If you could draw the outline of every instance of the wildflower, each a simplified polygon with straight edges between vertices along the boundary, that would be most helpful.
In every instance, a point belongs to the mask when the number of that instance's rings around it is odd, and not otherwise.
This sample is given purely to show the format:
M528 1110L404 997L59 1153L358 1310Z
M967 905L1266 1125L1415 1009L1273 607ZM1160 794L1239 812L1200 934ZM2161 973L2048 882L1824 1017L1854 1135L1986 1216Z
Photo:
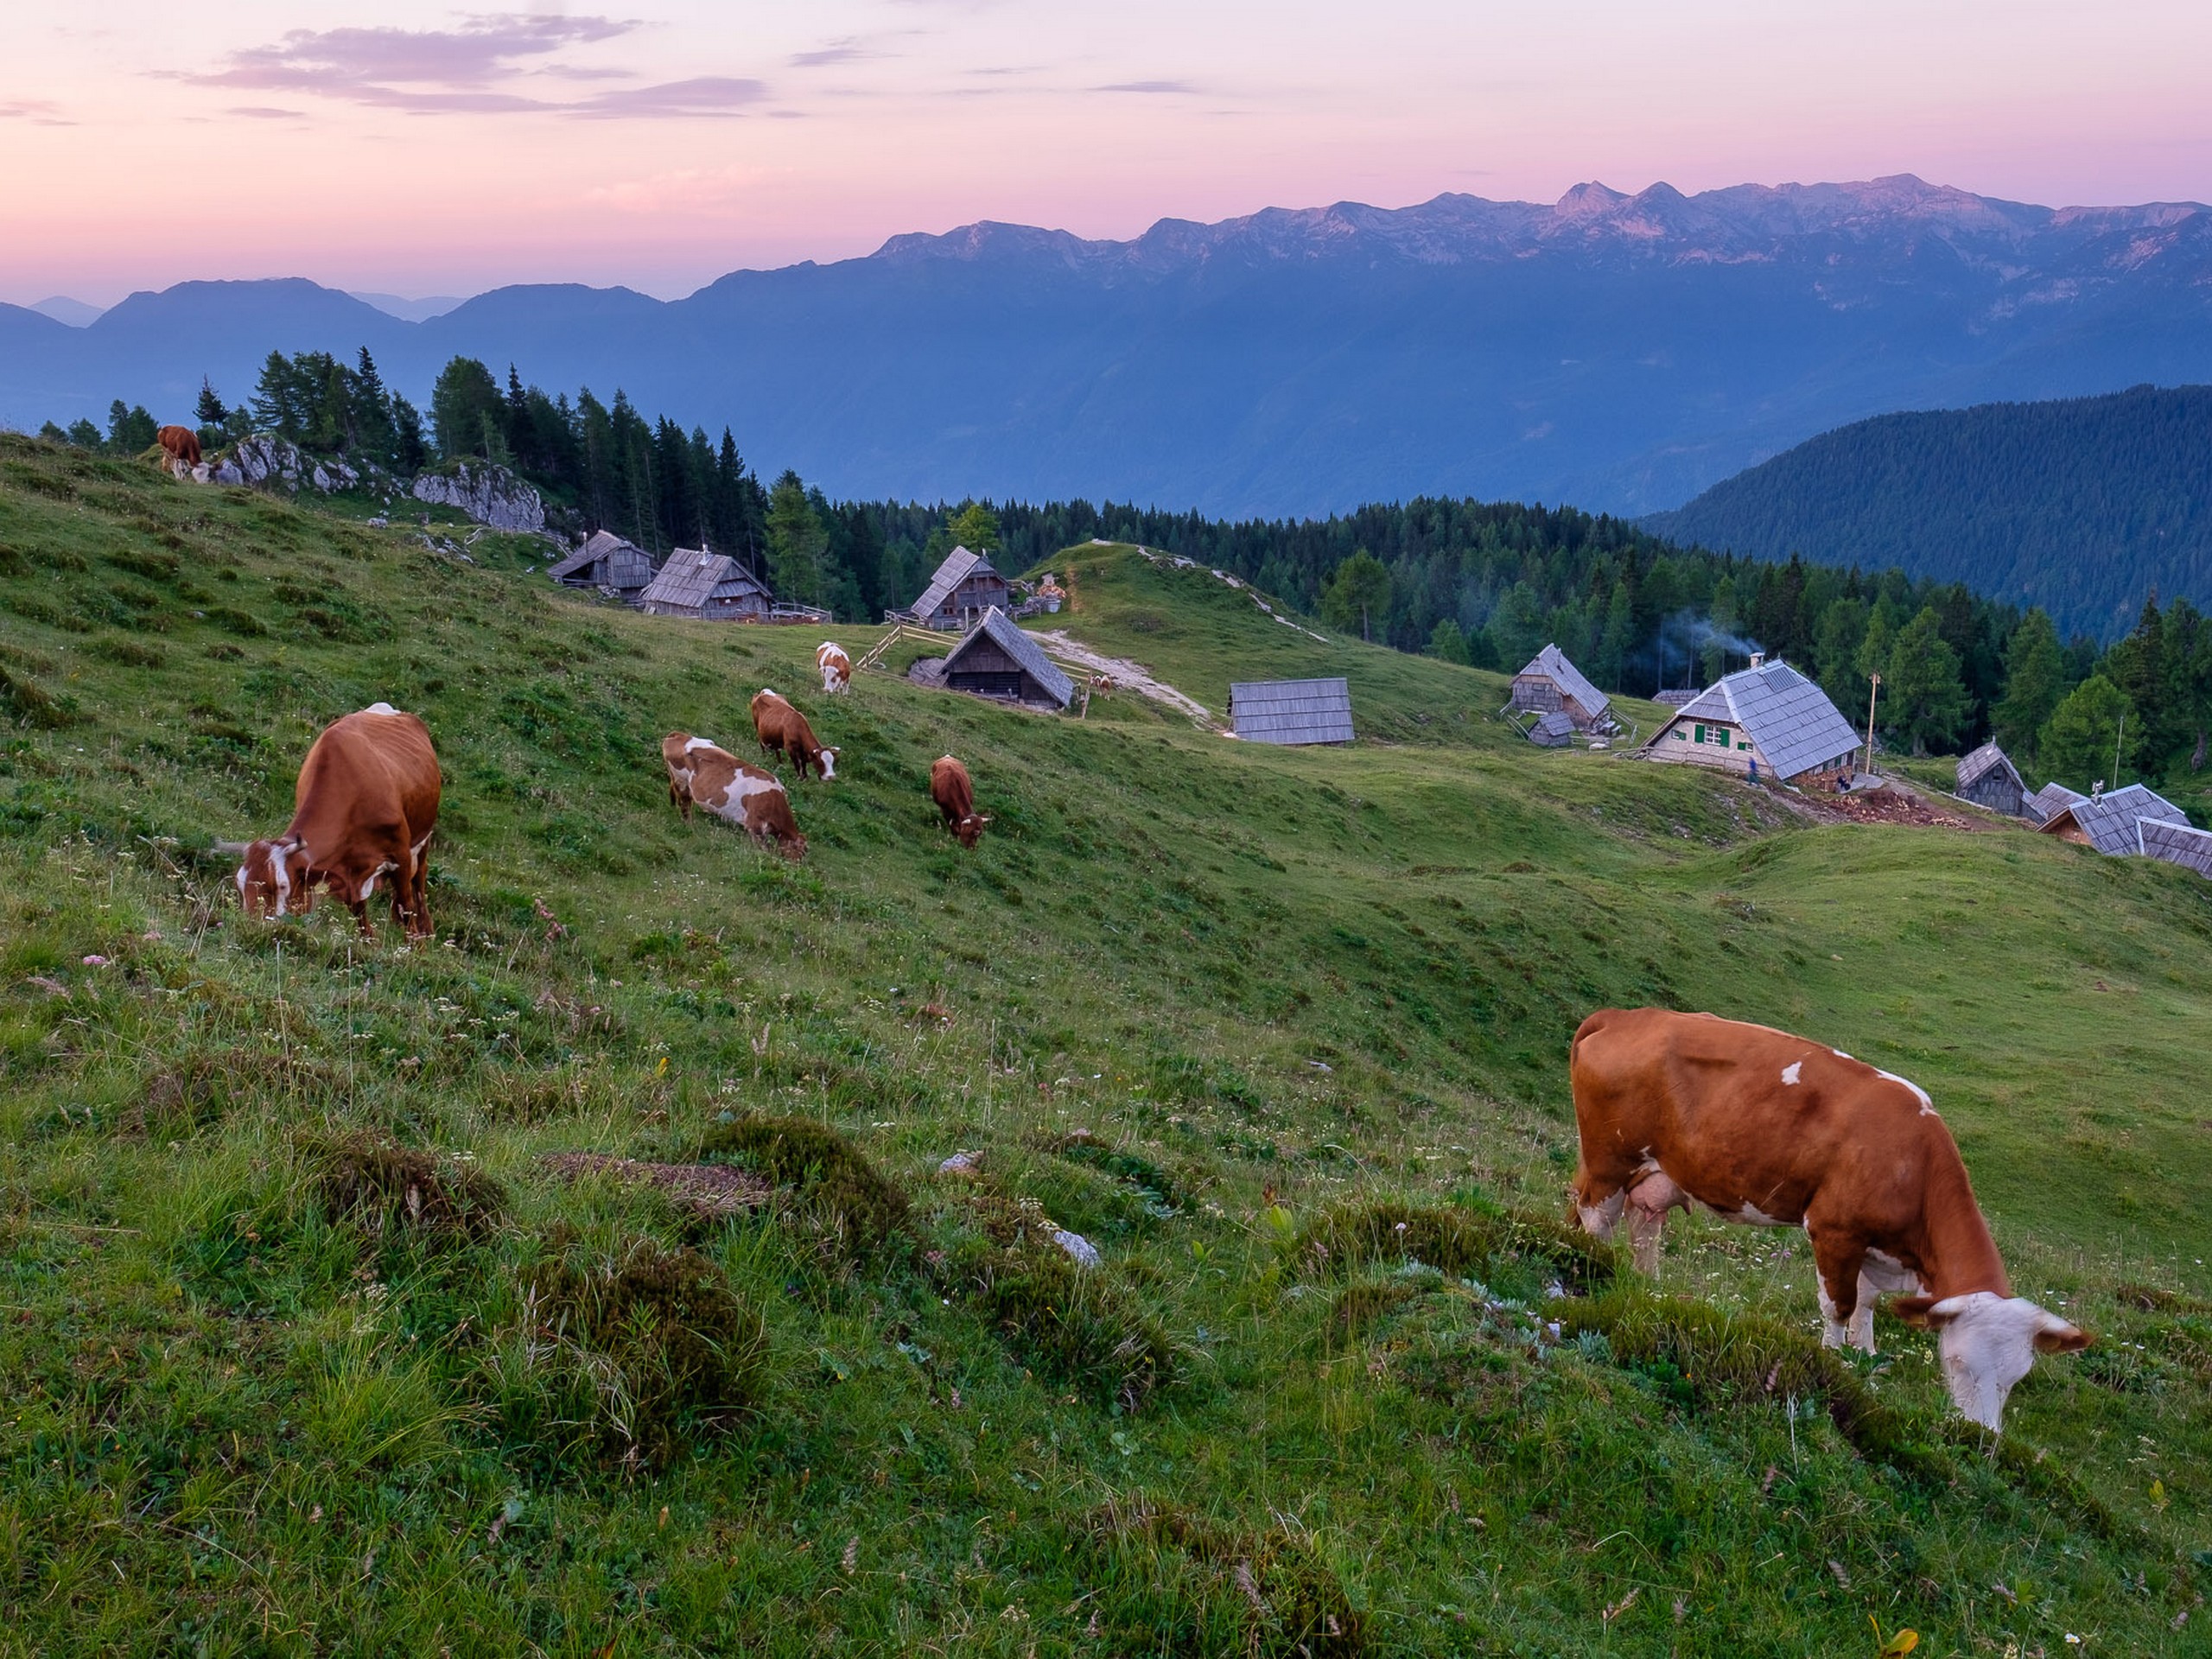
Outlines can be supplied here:
M89 954L82 957L82 964L88 967L103 967L108 964L109 960L106 957L98 954Z

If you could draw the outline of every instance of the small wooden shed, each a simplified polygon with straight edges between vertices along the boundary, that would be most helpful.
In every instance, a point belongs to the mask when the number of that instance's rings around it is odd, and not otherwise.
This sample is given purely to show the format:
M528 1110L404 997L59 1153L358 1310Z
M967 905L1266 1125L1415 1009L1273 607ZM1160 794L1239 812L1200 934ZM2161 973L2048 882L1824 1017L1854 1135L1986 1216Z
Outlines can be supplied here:
M647 613L720 620L766 620L772 606L770 592L731 557L694 550L677 549L637 601Z
M994 607L944 659L943 683L950 689L988 697L1065 709L1071 701L1074 689L1068 677L1049 660L1038 643L1017 626L1003 612Z
M2145 819L2187 827L2187 814L2144 785L2131 785L2117 790L2095 793L2060 808L2041 825L2042 832L2078 844L2089 846L2108 856L2142 855L2145 847L2139 826Z
M1565 710L1554 709L1539 715L1525 732L1530 741L1540 747L1565 747L1571 742L1577 728L1573 719Z
M1230 709L1232 729L1240 739L1289 746L1351 743L1355 736L1347 680L1338 677L1256 683L1231 683Z
M602 528L594 531L579 550L550 567L546 575L566 587L607 588L632 602L651 585L658 571L650 552Z
M983 555L958 545L943 562L924 591L910 608L887 613L887 620L912 622L932 629L972 628L993 608L1006 612L1011 606L1011 587Z
M2089 798L2059 783L2050 782L2025 798L2024 815L2038 823L2045 823L2064 808Z
M1608 698L1588 680L1555 644L1548 644L1516 674L1512 683L1510 707L1515 709L1565 713L1575 730L1607 730L1613 726Z
M1954 792L1961 798L2007 817L2028 816L2027 794L2024 780L2001 747L1994 741L1983 744L1959 761Z

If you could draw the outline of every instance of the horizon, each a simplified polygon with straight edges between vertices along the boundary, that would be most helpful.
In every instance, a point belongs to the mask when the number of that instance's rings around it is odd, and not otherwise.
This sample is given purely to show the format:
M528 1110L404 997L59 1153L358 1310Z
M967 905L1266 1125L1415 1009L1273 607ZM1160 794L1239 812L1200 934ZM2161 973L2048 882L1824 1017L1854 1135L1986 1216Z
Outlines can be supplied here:
M543 10L471 13L395 0L370 24L251 0L214 18L167 14L119 25L17 24L0 86L0 123L14 164L0 178L0 297L26 306L58 295L99 306L181 282L300 275L334 289L414 296L563 281L677 298L728 272L866 256L893 236L987 220L1059 228L1087 239L1128 239L1162 218L1211 223L1274 206L1420 202L1447 192L1548 203L1580 181L1664 180L1688 194L1753 180L1865 180L1907 172L1995 198L2055 205L2119 205L2212 195L2212 128L2192 68L2212 52L2212 13L2161 0L2087 26L2069 12L1954 6L1937 16L1891 0L1846 19L1772 18L1746 0L1696 0L1659 18L1611 0L1529 14L1406 3L1347 24L1338 9L1308 3L1280 10L1262 37L1221 7L1193 13L1158 0L1020 16L988 0L836 0L747 15L741 29L702 0L660 0L621 16Z

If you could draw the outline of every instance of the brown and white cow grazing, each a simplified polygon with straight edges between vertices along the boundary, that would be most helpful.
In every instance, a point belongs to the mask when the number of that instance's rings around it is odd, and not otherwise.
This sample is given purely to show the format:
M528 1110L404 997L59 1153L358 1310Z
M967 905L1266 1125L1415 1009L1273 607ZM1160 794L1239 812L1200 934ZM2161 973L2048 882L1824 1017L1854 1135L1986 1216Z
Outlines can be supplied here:
M817 647L817 658L823 680L824 694L841 695L849 690L852 663L844 650L836 643L825 641Z
M707 739L678 732L664 738L663 753L671 777L671 794L688 820L692 802L747 832L763 846L772 845L792 862L804 859L808 846L804 836L798 832L785 789L773 774L740 760Z
M311 747L296 779L295 816L282 836L248 843L234 879L247 910L273 918L310 911L312 887L323 884L352 911L364 932L373 932L365 909L379 880L390 874L392 915L411 938L428 938L433 931L427 903L427 849L435 828L442 789L438 761L427 729L418 718L380 702L327 726Z
M992 821L989 816L975 812L971 778L962 761L947 754L932 762L931 775L931 793L946 824L964 848L973 849L984 827Z
M1649 1008L1592 1014L1573 1038L1570 1071L1582 1153L1573 1190L1583 1225L1607 1238L1626 1209L1638 1267L1656 1271L1666 1211L1694 1204L1740 1223L1803 1227L1813 1247L1826 1345L1873 1349L1872 1301L1884 1290L1914 1293L1891 1305L1900 1318L1938 1330L1947 1384L1961 1412L1994 1431L2011 1389L2029 1370L2035 1352L2077 1351L2091 1339L2069 1322L2013 1294L1953 1138L1923 1091L1913 1084L1800 1036L1704 1014Z
M765 751L789 758L802 782L812 766L824 781L835 778L834 764L836 750L820 746L804 716L789 702L772 690L765 688L751 700L750 709L759 741Z
M198 466L201 461L201 447L196 432L187 427L170 425L159 428L156 440L172 465L179 463L188 468Z

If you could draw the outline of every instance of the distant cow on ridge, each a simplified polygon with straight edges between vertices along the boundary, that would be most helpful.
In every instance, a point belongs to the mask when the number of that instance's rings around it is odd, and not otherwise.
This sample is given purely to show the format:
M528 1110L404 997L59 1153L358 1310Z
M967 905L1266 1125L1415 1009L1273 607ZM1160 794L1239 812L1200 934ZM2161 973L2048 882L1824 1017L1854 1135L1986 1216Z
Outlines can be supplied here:
M664 736L662 752L670 776L670 794L687 820L692 802L746 831L763 846L772 845L786 858L797 862L804 857L808 842L798 830L785 791L772 773L742 762L706 739L679 732Z
M1873 1349L1873 1299L1885 1290L1912 1293L1891 1305L1901 1319L1938 1330L1946 1383L1962 1414L1994 1432L2010 1390L2029 1370L2035 1353L2077 1351L2091 1339L2069 1322L2013 1294L1952 1135L1918 1086L1804 1038L1705 1014L1647 1008L1592 1014L1573 1038L1570 1071L1582 1155L1573 1179L1574 1203L1587 1230L1606 1238L1627 1210L1638 1267L1656 1271L1667 1211L1694 1204L1737 1222L1803 1228L1813 1249L1826 1345Z
M381 702L334 721L317 737L302 765L296 786L296 813L282 836L246 843L234 880L248 912L276 917L311 910L311 887L321 883L352 910L364 933L373 933L365 908L379 879L390 874L391 912L410 938L429 938L433 931L427 903L427 849L436 824L442 788L438 760L426 728L419 719Z
M765 751L788 758L803 782L811 766L824 781L834 778L836 750L820 746L804 716L791 703L772 690L765 688L751 700L750 709L760 743Z
M158 429L156 442L172 465L180 464L188 468L200 466L202 457L201 448L198 435L193 429L183 426L169 425Z
M817 647L817 664L822 675L823 693L830 695L841 695L849 690L852 667L850 658L842 647L834 642L825 641Z
M931 763L931 793L948 828L964 848L973 849L991 817L975 812L971 779L963 761L947 754Z

